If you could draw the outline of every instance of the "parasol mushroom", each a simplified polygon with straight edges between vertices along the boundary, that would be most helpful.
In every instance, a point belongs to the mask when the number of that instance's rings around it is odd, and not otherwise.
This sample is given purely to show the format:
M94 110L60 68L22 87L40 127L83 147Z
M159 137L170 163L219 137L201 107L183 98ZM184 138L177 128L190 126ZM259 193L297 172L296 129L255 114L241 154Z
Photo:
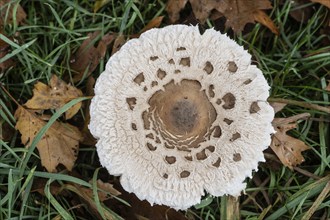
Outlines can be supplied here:
M130 40L115 54L111 57L106 66L106 70L100 75L95 86L95 95L91 103L91 119L89 127L92 133L98 140L96 147L102 165L113 175L121 175L120 182L126 191L135 193L139 199L148 201L152 204L163 204L176 209L186 209L200 202L202 196L207 192L215 196L230 195L237 196L246 188L245 178L251 176L253 170L257 169L259 161L264 161L263 150L268 147L271 141L270 135L274 132L271 123L275 114L267 101L269 87L261 71L251 63L251 56L242 47L226 36L212 29L200 34L197 26L173 25L159 29L152 29L144 33L137 39Z

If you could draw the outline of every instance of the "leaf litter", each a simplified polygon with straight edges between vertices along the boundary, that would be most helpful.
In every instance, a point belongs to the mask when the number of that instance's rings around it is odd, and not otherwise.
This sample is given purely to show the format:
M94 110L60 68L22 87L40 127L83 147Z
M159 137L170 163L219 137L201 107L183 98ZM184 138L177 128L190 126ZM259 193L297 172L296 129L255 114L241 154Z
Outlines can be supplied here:
M40 157L42 166L44 166L48 172L57 172L57 166L60 164L64 165L69 171L71 171L77 158L78 151L79 147L79 142L82 137L80 131L74 126L66 123L55 121L51 126L45 133L40 141L36 145L39 152ZM36 111L26 109L20 105L15 113L15 117L17 120L16 127L14 128L18 129L21 134L21 141L25 146L29 147L33 140L41 129L41 128L45 126L47 122L41 119L36 113Z
M298 139L292 137L286 134L289 131L297 127L297 121L303 119L310 117L310 113L304 113L297 115L286 118L275 118L272 123L274 128L276 132L272 137L272 141L270 147L281 161L283 165L288 167L291 169L305 161L305 160L301 152L302 152L311 148L304 143L304 142Z
M101 33L100 31L96 31L88 34L88 38L84 40L78 49L71 58L70 63L70 69L72 70L73 78L73 82L78 82L87 77L94 71L104 57L109 46L116 38L118 34L111 33L104 35L98 43L95 48L94 43Z
M67 84L62 80L57 77L56 75L52 75L48 86L41 82L37 82L34 86L33 93L33 97L25 103L25 106L30 109L39 110L56 109L56 110L60 108L70 101L79 97L82 97L83 95L82 91L71 85ZM80 102L73 106L67 111L65 113L65 118L70 119L78 112L81 107L82 103Z
M191 6L194 14L201 23L205 23L206 19L210 17L210 18L214 17L211 15L215 14L217 18L223 16L227 18L226 25L227 27L231 27L234 31L234 32L238 33L242 31L247 23L254 23L256 21L264 25L271 30L274 34L279 34L278 28L276 26L267 14L262 10L271 9L273 8L269 0L221 0L223 1L215 0L189 0ZM179 20L180 16L180 11L184 9L184 8L188 2L188 0L169 0L167 4L166 11L168 12L169 16L171 22L174 23Z

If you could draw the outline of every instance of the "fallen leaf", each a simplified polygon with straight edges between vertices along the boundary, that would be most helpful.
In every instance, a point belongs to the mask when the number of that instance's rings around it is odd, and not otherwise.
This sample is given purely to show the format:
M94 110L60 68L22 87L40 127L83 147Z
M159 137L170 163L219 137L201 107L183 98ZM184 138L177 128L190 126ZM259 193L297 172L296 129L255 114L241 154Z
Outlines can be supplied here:
M52 75L52 76L49 82L49 86L41 82L37 82L34 86L33 93L33 97L25 103L25 106L30 109L38 110L57 109L61 108L64 105L70 101L79 97L83 96L82 92L78 89L73 86L67 84L56 76L57 75ZM66 119L70 119L78 112L81 107L82 103L79 102L66 111L65 115Z
M267 0L224 0L222 1L221 1L216 9L222 13L227 19L226 25L232 28L235 32L239 32L243 30L244 26L248 23L254 23L255 19L255 14L260 10L267 9L271 9L272 7L271 3Z
M92 33L88 34L89 39L85 39L81 45L72 57L70 63L71 61L70 67L73 72L73 82L78 82L87 77L94 71L99 64L100 60L104 58L108 46L113 42L117 35L111 33L103 36L96 48L93 43L100 34L100 30Z
M185 6L188 1L189 0L170 0L167 2L166 11L168 12L169 18L172 24L173 23L180 19L180 12Z
M67 123L63 123L55 121L50 128L46 131L41 140L37 143L37 147L41 160L41 164L46 168L48 172L57 172L56 167L60 164L64 165L69 171L71 171L77 157L79 145L79 141L81 138L81 134L77 128ZM40 129L46 125L46 122L38 117L33 110L28 110L20 106L15 113L15 117L17 121L15 128L18 129L21 134L21 140L23 144L28 148L36 136Z
M325 6L330 9L330 1L328 0L311 0L312 2L319 3Z
M126 41L126 39L124 35L119 35L115 40L113 45L111 55L112 55L117 52Z
M261 10L257 10L254 14L254 20L258 22L265 26L273 32L271 33L275 33L273 34L279 35L279 31L278 29L270 18L265 12Z
M95 215L96 219L103 219L101 215L100 214L93 196L92 189L81 186L77 184L66 184L65 183L64 188L78 195L86 204L88 208L88 211ZM108 220L117 219L113 214L113 213L108 211L108 209L102 208L103 210L104 218Z
M155 18L150 21L138 34L131 35L131 38L137 38L143 33L153 28L155 28L159 27L164 17L165 16L159 16Z
M38 178L34 178L33 183L32 190L30 191L35 192L37 192L42 195L45 196L45 187L47 183L47 180L45 179ZM60 194L63 196L68 196L68 194L62 187L58 182L54 181L50 184L49 190L50 188L50 193L55 196L59 195Z
M272 123L274 128L276 132L272 137L272 141L270 147L275 153L283 164L291 169L296 166L304 162L304 158L300 152L310 149L304 142L298 139L292 137L286 134L286 132L292 129L296 128L297 124L296 121L300 119L304 119L311 115L307 113L303 113L298 115L287 118L275 118Z
M273 108L275 113L276 113L282 110L287 104L285 103L275 102L271 102L269 103Z
M95 14L100 8L101 8L110 2L110 0L96 0L94 4L94 10L93 10Z
M244 27L247 23L253 23L257 21L269 28L273 33L278 34L278 29L266 13L261 10L267 9L271 9L272 6L269 0L221 0L223 1L215 0L189 0L190 3L194 14L201 23L205 22L207 18L212 17L217 17L217 18L221 15L227 17L226 26L230 27L237 33L242 31ZM180 17L180 11L184 8L188 1L188 0L169 0L166 9L169 15L170 21L173 23L177 21ZM215 14L213 10L217 10L219 13Z
M118 196L122 194L117 190L114 188L112 184L103 182L102 180L98 179L96 183L99 190L98 192L98 196L100 200L102 202L110 198L109 195L110 194L112 196ZM92 182L90 179L89 183L92 184ZM92 192L91 188L90 190L89 188L89 192ZM92 194L91 195L90 193L91 197L93 197Z
M290 12L290 16L294 18L296 21L301 22L306 24L310 19L314 12L313 7L311 6L305 6L310 3L309 2L308 0L293 0L292 2L291 0L292 6Z
M0 38L0 59L4 57L9 53L11 52L11 48L9 44L8 44L2 40ZM14 66L15 63L14 62L12 59L9 59L5 60L6 61L0 63L0 73L4 72L4 71L13 66Z
M17 23L18 24L22 24L26 17L26 14L24 10L19 4L19 2L10 0L1 0L0 3L0 31L2 28L2 26L4 26L13 22L15 19ZM17 4L18 4L16 11L14 10Z

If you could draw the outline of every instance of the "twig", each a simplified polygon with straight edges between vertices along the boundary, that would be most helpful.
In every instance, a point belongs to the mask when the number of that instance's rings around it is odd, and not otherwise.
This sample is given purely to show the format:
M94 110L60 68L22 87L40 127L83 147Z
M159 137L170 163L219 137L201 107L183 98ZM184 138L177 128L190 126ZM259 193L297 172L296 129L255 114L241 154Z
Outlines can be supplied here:
M326 107L315 104L313 104L301 101L292 100L280 98L268 98L269 103L270 102L274 102L285 103L290 105L294 105L302 107L316 110L328 113L330 114L330 107Z
M13 96L8 92L4 86L0 83L0 86L4 92L8 95L10 99L12 99L12 100L16 105L21 106L15 99L16 98L13 98Z

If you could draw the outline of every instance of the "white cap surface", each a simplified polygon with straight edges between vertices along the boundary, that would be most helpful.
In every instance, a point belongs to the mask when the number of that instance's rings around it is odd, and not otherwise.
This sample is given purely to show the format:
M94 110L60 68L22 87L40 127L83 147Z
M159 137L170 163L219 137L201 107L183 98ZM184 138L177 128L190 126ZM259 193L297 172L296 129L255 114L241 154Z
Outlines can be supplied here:
M201 34L196 26L172 25L159 29L152 29L142 34L139 38L128 41L108 62L105 70L98 79L95 86L95 94L90 107L91 119L89 127L93 135L98 139L97 150L102 165L113 175L121 175L121 184L126 191L135 193L139 199L148 201L152 204L163 204L176 209L186 209L200 202L205 191L215 196L230 195L237 196L246 188L245 178L251 176L253 170L257 169L258 161L264 161L263 150L267 148L271 141L271 135L274 131L271 124L274 114L272 107L266 102L269 95L269 87L261 71L251 63L251 55L227 36L211 29Z

